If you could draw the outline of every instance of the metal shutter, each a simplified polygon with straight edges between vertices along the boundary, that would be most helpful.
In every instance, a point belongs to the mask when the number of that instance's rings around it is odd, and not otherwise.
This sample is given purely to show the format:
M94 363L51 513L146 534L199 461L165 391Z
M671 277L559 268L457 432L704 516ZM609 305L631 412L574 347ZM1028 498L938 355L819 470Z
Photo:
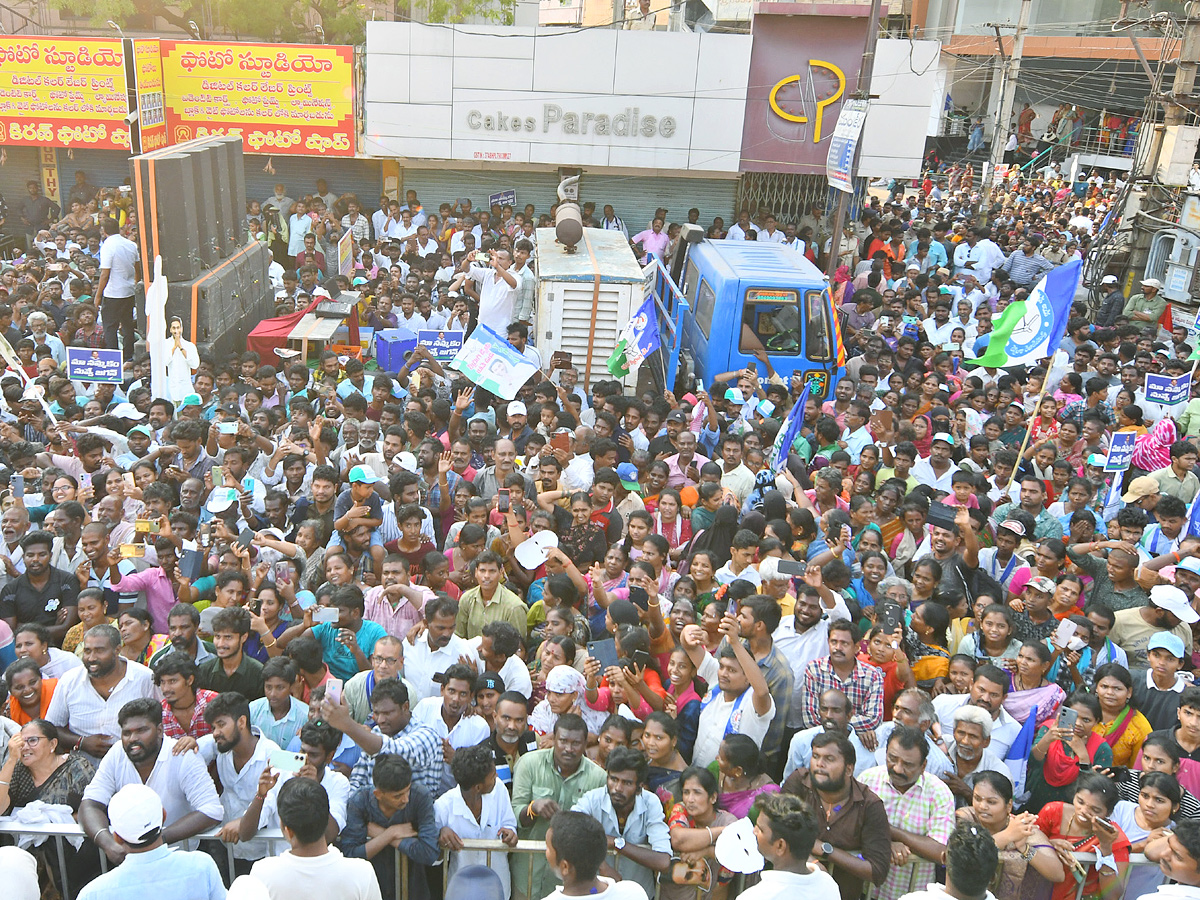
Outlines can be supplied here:
M261 201L273 194L275 183L282 182L286 186L288 195L294 199L316 191L316 178L324 178L331 192L338 196L350 192L356 194L368 215L377 208L382 188L381 162L376 159L357 159L252 155L247 154L244 159L247 200L256 199ZM273 175L263 170L269 159L275 171Z
M131 176L128 153L118 150L104 149L76 148L70 157L66 149L57 149L57 164L63 196L68 194L75 182L75 172L81 170L85 172L90 183L99 188L110 188L124 184Z
M699 222L706 227L711 224L715 216L721 216L728 225L737 219L734 214L737 186L737 180L589 174L586 170L580 184L582 201L595 201L597 218L601 217L604 204L611 204L619 217L623 219L631 236L647 228L657 207L667 207L670 221L678 223L686 222L688 209L696 206L700 211Z
M0 190L9 208L9 218L4 228L5 233L23 236L24 232L17 206L26 196L26 182L30 180L40 181L40 171L39 154L37 148L18 146L5 146L6 160L4 165L0 167Z
M526 204L533 203L538 214L549 213L550 207L557 199L557 171L535 172L519 172L429 169L418 169L406 167L402 171L402 194L408 190L415 190L419 200L427 213L436 213L442 202L454 203L461 198L470 199L474 210L487 209L489 195L511 189L516 192L516 210L522 210Z

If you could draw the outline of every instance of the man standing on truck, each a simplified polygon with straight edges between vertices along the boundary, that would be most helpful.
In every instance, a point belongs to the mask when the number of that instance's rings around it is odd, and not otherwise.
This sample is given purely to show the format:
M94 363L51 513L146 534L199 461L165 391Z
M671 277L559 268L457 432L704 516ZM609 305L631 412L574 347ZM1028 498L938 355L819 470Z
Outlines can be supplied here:
M511 272L512 258L508 250L497 249L492 252L489 265L481 265L474 263L478 252L473 250L467 254L462 265L462 270L450 289L458 290L466 279L474 281L479 294L478 323L488 327L497 334L504 335L509 324L513 322L518 277Z

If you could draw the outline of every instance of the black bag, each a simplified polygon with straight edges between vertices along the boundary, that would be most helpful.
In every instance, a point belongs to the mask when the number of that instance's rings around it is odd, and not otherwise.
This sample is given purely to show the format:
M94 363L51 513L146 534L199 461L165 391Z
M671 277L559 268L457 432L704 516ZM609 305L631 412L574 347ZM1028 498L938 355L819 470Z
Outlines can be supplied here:
M982 595L988 595L996 598L997 603L1004 605L1006 601L1007 591L1000 582L990 576L977 566L968 573L960 566L956 565L956 571L963 584L968 603L973 609L976 597Z

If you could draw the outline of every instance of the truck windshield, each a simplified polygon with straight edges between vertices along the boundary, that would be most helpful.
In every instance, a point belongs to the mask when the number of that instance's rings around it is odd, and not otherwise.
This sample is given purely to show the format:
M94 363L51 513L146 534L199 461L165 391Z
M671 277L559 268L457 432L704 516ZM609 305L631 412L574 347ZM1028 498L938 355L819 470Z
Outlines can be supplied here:
M812 360L830 359L829 321L820 291L805 292L802 309L800 294L795 290L780 288L759 288L746 291L741 323L739 350L745 354L763 350L774 355L803 355Z

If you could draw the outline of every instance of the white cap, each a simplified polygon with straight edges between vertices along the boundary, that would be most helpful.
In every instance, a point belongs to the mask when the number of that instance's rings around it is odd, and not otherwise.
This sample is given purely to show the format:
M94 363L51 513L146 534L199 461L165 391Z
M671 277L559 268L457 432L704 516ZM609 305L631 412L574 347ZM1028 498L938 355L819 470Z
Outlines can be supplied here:
M132 403L122 402L112 409L110 414L116 417L129 420L140 420L145 418L145 414L139 411Z
M1169 585L1155 585L1150 592L1150 602L1157 607L1173 614L1182 622L1186 624L1191 624L1200 620L1200 616L1191 605L1185 592L1179 588Z
M403 469L409 472L417 473L418 465L415 455L409 451L402 451L397 454L395 459L398 465Z
M525 404L521 401L514 400L508 404L506 412L508 416L519 415L527 415L527 409Z
M227 487L221 487L219 488L214 488L210 494L206 504L206 508L210 513L217 514L223 513L231 507L237 500L237 494L235 489Z
M1149 287L1161 290L1163 286L1161 281L1156 278L1149 278L1141 281L1140 284L1143 288Z
M147 836L162 827L164 822L164 811L161 799L151 788L142 784L130 784L120 789L109 802L108 813L112 833L127 843L138 844L144 842Z
M516 546L514 556L519 564L528 570L532 570L545 563L548 557L547 550L558 547L558 537L553 531L541 531Z
M1101 279L1101 284L1118 284L1118 278L1114 275L1106 275Z

